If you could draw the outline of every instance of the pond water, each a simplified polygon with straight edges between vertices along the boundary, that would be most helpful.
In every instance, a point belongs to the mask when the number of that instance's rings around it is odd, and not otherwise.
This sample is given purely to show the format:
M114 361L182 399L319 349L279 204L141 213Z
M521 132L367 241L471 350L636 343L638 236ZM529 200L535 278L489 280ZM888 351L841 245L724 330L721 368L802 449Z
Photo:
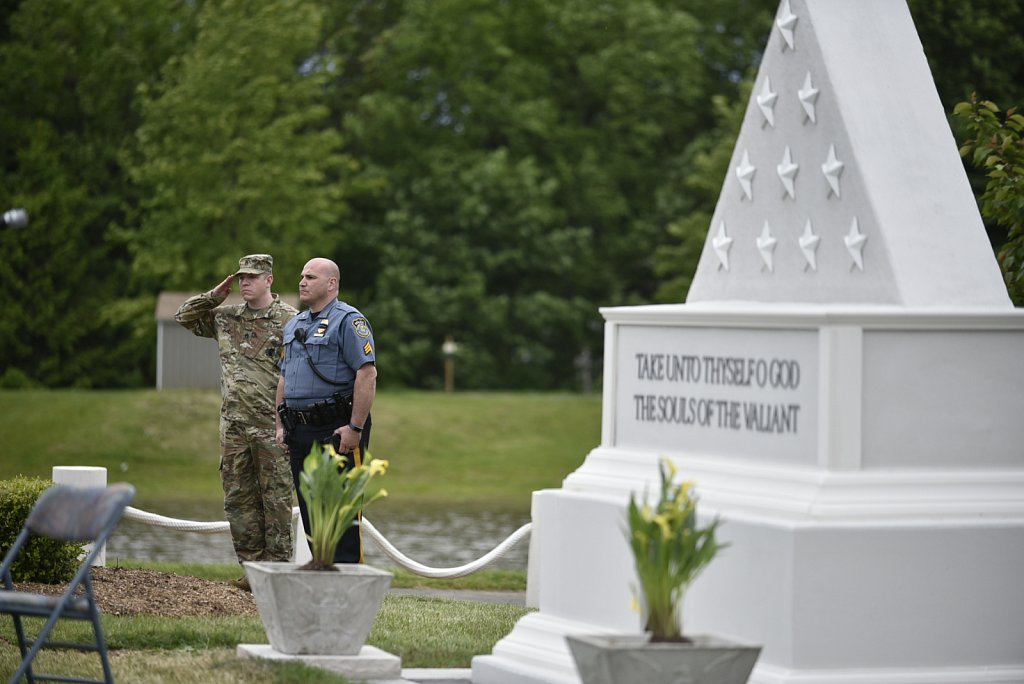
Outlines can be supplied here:
M367 517L384 537L403 554L413 560L433 568L447 568L463 565L482 557L530 520L529 512L473 508L407 508L375 506L367 510ZM230 563L236 560L228 532L207 533L185 532L125 519L107 544L107 565L115 565L118 559L205 563ZM149 512L195 521L223 520L223 511L216 507L193 507ZM488 568L526 570L529 539L528 535ZM364 536L364 552L367 564L392 568L396 563L383 553L368 536Z

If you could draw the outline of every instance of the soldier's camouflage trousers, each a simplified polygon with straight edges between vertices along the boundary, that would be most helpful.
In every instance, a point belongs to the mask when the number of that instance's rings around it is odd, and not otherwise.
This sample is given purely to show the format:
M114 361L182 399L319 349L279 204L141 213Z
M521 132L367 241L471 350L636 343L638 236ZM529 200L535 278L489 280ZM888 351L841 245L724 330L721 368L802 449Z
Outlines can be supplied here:
M238 561L288 561L292 553L292 505L293 489L289 459L276 444L274 428L260 428L232 421L221 420L221 458L220 471L224 494L224 509Z

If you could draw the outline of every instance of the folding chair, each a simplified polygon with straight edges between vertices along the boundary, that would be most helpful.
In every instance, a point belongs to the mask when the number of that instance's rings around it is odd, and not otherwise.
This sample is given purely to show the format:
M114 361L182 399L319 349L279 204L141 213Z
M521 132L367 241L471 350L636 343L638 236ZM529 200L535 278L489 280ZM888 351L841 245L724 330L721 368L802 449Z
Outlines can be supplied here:
M9 684L17 684L24 677L32 684L36 681L52 681L94 683L101 681L33 672L32 662L42 648L98 651L106 684L113 684L113 678L90 574L91 565L118 524L126 508L134 498L135 487L123 483L105 487L74 487L55 485L45 491L32 508L24 526L0 567L4 585L0 592L0 613L12 615L22 657L22 663L9 680ZM93 544L64 593L58 597L14 590L10 568L22 549L33 535L64 541L89 542ZM76 643L50 641L49 636L60 618L91 621L95 637L92 643ZM48 618L38 635L30 642L26 638L21 616Z

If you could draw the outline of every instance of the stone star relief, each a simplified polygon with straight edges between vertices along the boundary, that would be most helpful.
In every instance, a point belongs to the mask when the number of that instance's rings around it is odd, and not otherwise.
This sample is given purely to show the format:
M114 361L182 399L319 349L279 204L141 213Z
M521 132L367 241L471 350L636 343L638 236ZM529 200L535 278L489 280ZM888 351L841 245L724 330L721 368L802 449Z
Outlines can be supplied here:
M777 172L787 194L790 198L795 199L795 178L799 170L799 166L793 162L790 146L786 146L782 161L777 167Z
M812 123L816 123L816 101L820 93L819 89L813 87L811 75L809 70L805 77L803 85L798 91L798 96L802 107L807 117Z
M752 199L752 181L757 169L751 165L749 158L748 151L744 150L740 165L735 170L744 194L747 199Z
M772 92L770 78L766 77L761 93L756 98L756 102L762 113L765 121L762 127L766 124L770 126L774 127L774 109L778 96L777 92Z
M820 236L814 234L811 222L808 218L803 232L799 239L799 245L810 269L816 271L816 251L820 242Z
M772 235L769 223L765 221L761 234L757 237L756 242L757 247L766 266L770 272L774 272L773 265L773 253L777 244L777 240Z
M860 232L858 221L854 216L849 232L844 238L844 243L856 266L862 271L864 270L862 251L867 237Z
M829 185L831 193L840 198L840 177L844 167L844 163L839 161L836 156L835 149L835 145L831 143L828 153L828 157L821 167L824 175Z
M726 234L726 227L724 221L721 221L718 232L712 241L713 248L719 260L719 270L729 271L729 251L734 240Z
M798 17L791 12L789 0L784 0L780 9L776 22L785 43L783 50L787 47L791 50L795 50L794 30Z

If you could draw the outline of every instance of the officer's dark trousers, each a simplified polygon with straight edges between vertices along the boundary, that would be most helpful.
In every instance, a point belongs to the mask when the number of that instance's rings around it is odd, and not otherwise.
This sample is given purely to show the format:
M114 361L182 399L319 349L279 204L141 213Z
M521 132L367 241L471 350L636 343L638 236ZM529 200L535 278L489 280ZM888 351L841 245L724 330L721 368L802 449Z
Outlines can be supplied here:
M310 451L314 442L328 440L341 424L318 426L300 425L288 433L285 441L290 453L292 478L299 504L301 519L308 535L310 528L308 510L299 486L299 476L302 471L305 458ZM342 535L334 554L334 563L363 563L360 529L358 525L354 525ZM359 460L368 448L372 421L368 418L361 434L360 451ZM348 457L347 469L353 467L355 459Z

